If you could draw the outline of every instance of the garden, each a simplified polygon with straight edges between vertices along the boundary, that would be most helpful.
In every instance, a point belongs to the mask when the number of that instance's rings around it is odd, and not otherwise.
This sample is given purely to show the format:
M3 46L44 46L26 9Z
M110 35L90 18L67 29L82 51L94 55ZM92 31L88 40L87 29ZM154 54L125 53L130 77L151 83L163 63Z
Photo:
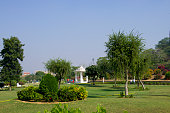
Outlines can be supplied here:
M88 92L88 96L85 100L81 100L66 102L61 102L63 107L64 105L68 105L68 109L73 108L75 109L79 107L82 112L87 113L96 112L97 110L97 105L99 105L103 107L109 113L123 113L126 111L129 113L137 113L135 112L141 113L145 112L149 113L153 112L155 113L159 113L161 112L166 113L170 112L169 106L170 104L170 86L168 85L146 85L147 89L145 91L136 88L137 84L130 84L129 87L129 92L130 96L132 93L133 97L134 98L120 98L120 92L124 91L124 86L123 84L119 84L116 88L111 84L96 84L96 86L94 86L90 84L76 84L81 87L83 86ZM51 111L53 107L54 109L56 103L54 102L41 102L43 103L36 102L30 103L32 102L19 101L17 98L17 92L23 90L23 88L15 88L14 90L10 91L3 91L3 93L0 93L0 111L3 113L5 112L10 113L36 113L38 112L43 113L45 109L49 111ZM70 86L72 85L68 85L62 84L61 87Z
M109 35L109 40L105 43L107 56L98 58L96 63L86 67L83 72L77 71L78 67L72 66L70 61L61 58L51 59L44 63L48 73L40 72L22 77L20 76L22 72L22 68L19 62L24 59L22 46L23 46L16 36L9 39L3 39L4 43L4 48L1 52L2 60L1 59L0 86L0 112L15 113L44 113L95 113L134 113L153 112L158 113L162 112L166 113L170 112L169 108L170 102L170 77L168 53L163 59L159 59L159 52L154 55L154 57L158 54L157 58L153 58L153 54L155 50L144 50L144 44L140 35L136 35L133 31L128 34L120 32ZM72 78L76 82L67 83L68 78ZM86 76L86 83L83 84L83 76ZM77 74L80 74L80 81L77 81ZM100 82L104 78L109 80L109 82L106 81ZM16 52L12 50L16 48Z

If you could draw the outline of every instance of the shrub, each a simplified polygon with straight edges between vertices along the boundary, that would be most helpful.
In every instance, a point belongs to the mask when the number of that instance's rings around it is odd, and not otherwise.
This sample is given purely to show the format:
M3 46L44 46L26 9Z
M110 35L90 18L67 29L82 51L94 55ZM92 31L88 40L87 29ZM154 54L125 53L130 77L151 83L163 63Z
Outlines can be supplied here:
M83 100L88 96L88 92L86 91L85 87L78 87L77 97L79 100Z
M159 75L157 74L161 74L161 70L159 69L155 69L154 72L154 74Z
M4 82L0 82L0 88L4 87Z
M152 76L153 71L154 70L150 69L144 74L144 79L150 79Z
M83 112L79 109L81 108L74 109L72 108L68 109L68 105L66 104L65 103L63 107L61 103L60 103L58 104L53 108L52 109L50 112L47 110L44 111L44 113L81 113ZM97 111L95 112L91 112L94 113L108 113L105 111L107 110L102 107L103 106L98 105L97 107Z
M123 98L124 96L124 94L122 90L120 93L120 98Z
M160 79L161 78L161 74L162 74L160 69L155 69L154 72L155 76L156 75L155 79Z
M170 80L170 71L169 71L165 73L165 79Z
M19 83L21 85L23 85L27 82L24 80L20 80Z
M47 74L44 76L43 77L40 83L39 88L39 93L43 95L46 101L55 101L53 100L57 99L58 86L58 82L56 78L52 75L51 74Z
M79 99L80 100L84 100L87 96L88 94L85 88L83 87L81 87L73 85L68 87L67 86L63 86L65 87L59 89L58 93L58 97L59 101L74 101Z
M11 86L16 86L17 85L17 81L16 80L12 80L11 82Z
M158 70L159 68L162 72L165 68L166 67L162 64L161 64L158 66Z
M166 69L164 69L162 74L165 75L166 71L167 72L169 71Z
M22 90L17 92L18 99L21 100L25 100L26 101L30 100L41 101L39 100L43 99L43 95L42 95L38 93L37 94L38 88L36 87L30 86Z
M10 85L10 82L6 81L4 83L5 86Z

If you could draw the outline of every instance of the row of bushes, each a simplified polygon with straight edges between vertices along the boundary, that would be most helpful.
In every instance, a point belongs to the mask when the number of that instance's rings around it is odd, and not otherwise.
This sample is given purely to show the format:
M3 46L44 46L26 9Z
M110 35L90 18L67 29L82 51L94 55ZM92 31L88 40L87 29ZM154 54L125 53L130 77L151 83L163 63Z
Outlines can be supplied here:
M32 100L35 101L44 101L42 100L49 101L56 101L54 100L64 102L70 101L83 100L88 96L88 94L85 88L83 87L81 87L74 85L71 86L65 86L59 89L58 93L52 93L52 92L47 94L47 93L44 95L40 94L39 88L31 86L28 87L22 90L17 92L17 95L19 100L28 101Z
M170 82L162 82L150 81L145 81L142 83L149 85L170 85Z
M44 101L69 101L82 100L86 98L87 97L87 93L86 88L73 85L68 87L66 86L63 87L58 90L58 79L55 77L49 74L48 74L44 76L43 77L40 83L39 88L38 88L31 86L28 87L22 90L17 92L18 99L27 101L31 100L38 101L46 100Z
M170 82L166 82L154 81L143 81L144 84L151 85L170 85ZM116 84L125 84L125 81L117 81ZM104 82L104 84L114 84L114 82ZM103 84L103 82L96 82L96 84ZM136 83L137 83L137 82L136 81Z
M6 81L4 82L0 82L0 88L4 87L5 86L10 85L10 82ZM17 86L17 81L16 80L12 80L11 82L11 86ZM23 85L27 82L25 80L21 80L18 82L20 85Z

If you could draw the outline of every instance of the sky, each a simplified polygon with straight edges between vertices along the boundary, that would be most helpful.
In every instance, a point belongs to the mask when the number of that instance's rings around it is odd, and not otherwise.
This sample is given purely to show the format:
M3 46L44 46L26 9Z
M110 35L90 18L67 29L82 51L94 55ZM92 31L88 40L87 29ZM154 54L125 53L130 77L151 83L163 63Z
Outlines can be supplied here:
M50 59L61 58L71 62L73 66L78 66L82 65L86 67L92 64L93 57L96 60L100 57L106 56L105 50L106 50L105 44L108 40L108 36L114 32L123 31L127 33L133 30L141 34L144 39L145 45L145 49L154 48L157 43L162 39L169 36L170 26L170 0L0 0L0 50L4 49L3 48L3 42L2 38L9 38L12 36L18 37L21 43L25 44L24 48L24 60L21 64L23 68L23 72L28 72L33 73L37 70L45 71L44 63Z

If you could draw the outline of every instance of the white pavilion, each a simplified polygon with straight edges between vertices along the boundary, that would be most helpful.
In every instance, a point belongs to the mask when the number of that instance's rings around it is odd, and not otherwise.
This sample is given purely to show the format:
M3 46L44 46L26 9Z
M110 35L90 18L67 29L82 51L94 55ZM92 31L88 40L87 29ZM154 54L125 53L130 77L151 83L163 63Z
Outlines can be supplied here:
M84 69L81 65L80 68L78 68L75 72L75 83L88 83L88 76L86 76L86 81L83 80L83 72L85 72L85 67ZM77 76L78 71L80 74L80 81L78 81Z

